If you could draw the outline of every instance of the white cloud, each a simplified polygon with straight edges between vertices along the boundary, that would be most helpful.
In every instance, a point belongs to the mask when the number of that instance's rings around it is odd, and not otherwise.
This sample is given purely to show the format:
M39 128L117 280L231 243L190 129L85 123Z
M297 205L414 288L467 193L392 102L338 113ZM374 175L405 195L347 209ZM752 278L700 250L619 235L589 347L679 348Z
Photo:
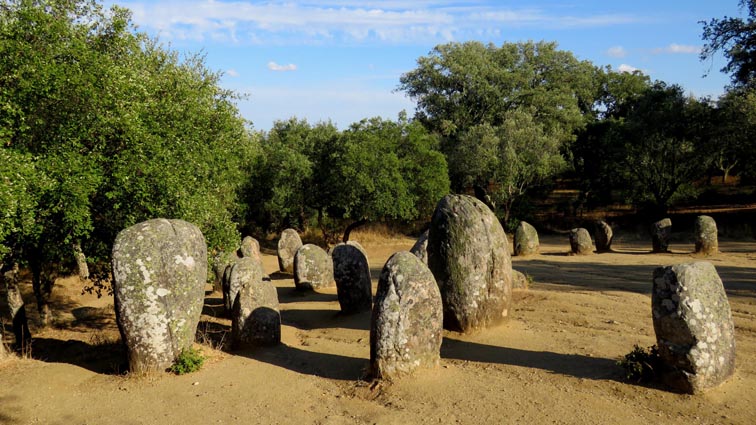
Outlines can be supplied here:
M296 71L298 67L294 64L280 65L275 62L272 61L267 64L269 70L279 72L292 71Z
M617 71L627 73L632 73L636 71L642 71L640 69L627 64L620 64Z
M235 78L239 77L240 76L239 72L234 69L228 69L225 74L230 77Z
M459 2L447 0L427 0L413 1L401 0L377 1L335 0L294 2L283 0L272 0L265 2L200 0L147 2L143 0L120 0L120 4L133 10L135 22L148 31L159 34L161 38L172 39L209 40L220 42L273 44L296 43L312 44L344 40L360 42L372 41L399 43L446 41L471 38L478 34L496 34L504 27L528 27L556 29L608 26L639 22L639 18L630 15L612 14L586 15L561 15L548 9L503 7L493 2L477 1L461 7Z
M701 50L701 46L685 45L673 43L663 48L657 48L653 50L653 54L661 54L665 53L674 54L698 54Z
M627 55L627 51L621 46L613 46L606 51L606 54L611 57L618 58L623 58Z

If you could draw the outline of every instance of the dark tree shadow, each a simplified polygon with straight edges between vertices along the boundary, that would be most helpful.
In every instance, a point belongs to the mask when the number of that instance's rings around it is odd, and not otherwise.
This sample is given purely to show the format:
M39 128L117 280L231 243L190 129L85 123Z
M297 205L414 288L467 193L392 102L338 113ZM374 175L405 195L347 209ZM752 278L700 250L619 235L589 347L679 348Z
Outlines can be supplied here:
M124 345L119 341L104 341L91 344L82 341L74 340L65 341L45 338L34 338L32 345L32 358L46 362L71 364L101 374L121 374L128 370L127 354Z
M344 314L338 311L318 309L296 310L281 310L281 316L282 324L289 325L301 330L308 330L328 328L339 328L361 330L370 330L371 314L370 310L354 314Z
M564 354L542 351L533 351L504 347L500 347L452 339L445 336L441 349L442 358L472 361L487 363L494 363L540 369L563 375L595 380L607 380L620 381L621 371L614 360L602 358L597 358L574 354Z
M247 348L234 351L233 354L242 356L284 368L305 375L311 375L330 379L352 381L359 380L365 376L368 363L366 359L308 351L286 345L281 344L275 346L265 347Z
M20 424L21 421L12 416L10 410L13 410L9 406L16 401L19 397L11 396L6 396L4 397L0 397L0 424L6 424L10 425L15 424Z

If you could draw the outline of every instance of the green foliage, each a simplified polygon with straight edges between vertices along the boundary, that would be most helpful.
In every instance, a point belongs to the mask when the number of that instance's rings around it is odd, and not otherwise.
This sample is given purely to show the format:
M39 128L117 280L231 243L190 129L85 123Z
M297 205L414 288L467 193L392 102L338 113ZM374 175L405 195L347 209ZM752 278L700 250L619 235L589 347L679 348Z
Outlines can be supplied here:
M438 45L428 56L419 58L417 68L401 76L400 88L418 102L417 119L426 125L429 130L443 136L442 149L447 158L452 187L458 192L477 184L484 187L493 186L492 198L503 210L505 222L514 207L529 190L548 181L565 168L564 155L576 132L585 126L587 114L594 102L598 70L590 62L577 60L570 52L558 50L555 43L532 42L506 43L500 47L473 42Z
M713 133L713 139L707 148L717 170L722 172L723 179L732 174L739 174L743 177L750 178L756 178L756 129L756 89L743 88L728 91L718 101L712 122L716 123Z
M199 350L192 348L182 350L179 356L178 356L169 370L177 375L181 375L198 371L200 370L203 364L206 359Z
M43 265L49 269L66 269L72 262L71 244L79 243L99 277L108 276L110 249L116 234L125 227L154 217L181 218L200 226L211 248L225 249L238 243L239 234L234 223L244 212L237 199L245 174L258 153L257 141L234 106L235 94L219 87L220 75L205 68L203 56L182 57L134 30L129 11L115 6L107 11L95 0L0 1L0 144L4 156L27 163L27 169L16 168L21 178L2 167L0 179L13 181L3 201L16 206L13 227L3 221L0 236L5 253L18 261Z
M624 379L640 383L647 383L654 380L661 369L661 360L656 346L651 346L647 350L635 344L633 350L616 363L625 371Z
M348 224L372 221L407 221L431 214L437 201L449 191L449 185L445 158L436 149L437 141L417 122L409 122L402 114L397 122L377 118L362 120L341 133L331 123L321 123L311 126L305 121L294 119L277 122L262 143L263 152L253 170L247 197L250 203L250 220L274 230L290 227L304 228L312 219L316 221L327 242L335 242L337 230L343 230Z
M726 17L719 19L711 19L708 23L704 21L699 22L703 25L702 39L706 42L700 54L701 60L711 59L716 52L723 52L729 62L721 71L731 74L732 81L735 86L752 86L756 75L756 0L740 0L740 6L747 9L748 15L746 19L735 17Z

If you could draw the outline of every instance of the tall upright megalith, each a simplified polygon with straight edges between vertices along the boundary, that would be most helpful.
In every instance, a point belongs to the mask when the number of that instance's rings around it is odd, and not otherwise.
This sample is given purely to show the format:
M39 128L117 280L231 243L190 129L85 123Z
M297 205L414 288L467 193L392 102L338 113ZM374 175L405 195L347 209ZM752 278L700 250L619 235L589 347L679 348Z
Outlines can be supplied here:
M391 256L381 272L372 313L370 339L370 369L372 377L391 379L411 372L420 367L433 367L438 365L443 334L442 323L443 308L439 289L432 274L425 264L411 252L401 251Z
M671 219L665 218L652 224L651 228L652 246L652 252L657 253L664 253L669 252L669 243L671 235L672 227Z
M135 372L165 370L183 350L191 347L202 309L207 272L207 255L205 239L199 229L192 224L181 220L153 219L132 226L120 232L116 238L112 251L113 283L117 323L128 352L130 371Z
M735 341L734 326L728 300L721 280L712 263L701 261L658 268L653 273L652 306L653 325L656 335L659 354L663 364L662 379L676 390L688 393L697 393L720 384L732 375L735 369Z
M511 261L506 234L498 220L488 207L475 198L465 195L448 195L439 201L432 218L427 245L428 265L438 283L444 307L444 327L451 330L466 332L496 324L508 315L511 301L512 283Z
M281 234L277 246L277 250L279 269L282 272L292 273L294 268L294 258L297 252L302 245L302 241L298 233L293 229L285 229Z
M515 231L513 249L515 256L526 256L536 254L538 253L540 247L538 234L535 228L525 221L520 221Z
M699 254L708 255L713 255L718 253L718 232L716 222L711 216L701 215L696 218L694 227L695 239L695 252Z

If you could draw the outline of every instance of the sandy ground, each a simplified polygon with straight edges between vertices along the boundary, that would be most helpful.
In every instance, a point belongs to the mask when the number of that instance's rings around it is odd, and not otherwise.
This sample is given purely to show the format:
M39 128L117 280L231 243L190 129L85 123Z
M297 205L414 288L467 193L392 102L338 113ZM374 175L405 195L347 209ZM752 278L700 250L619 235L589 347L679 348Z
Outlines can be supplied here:
M276 274L276 257L265 254L264 266L278 288L283 325L281 346L233 352L215 349L227 341L230 322L222 317L219 294L209 291L199 328L202 349L211 357L201 371L186 375L130 376L116 373L124 368L112 314L112 297L80 296L81 283L75 278L60 280L55 288L57 317L55 328L35 332L36 341L31 357L0 364L0 424L392 424L438 423L617 424L756 424L756 242L719 241L722 253L708 259L717 267L727 290L736 324L737 374L725 384L699 396L681 395L659 388L624 382L616 361L636 344L646 347L655 343L650 311L651 274L655 267L697 260L689 243L672 244L670 254L648 254L649 241L617 240L614 253L578 257L565 255L569 245L565 237L543 237L541 254L527 259L513 258L514 267L535 278L530 290L514 292L515 307L507 323L469 336L445 331L440 367L391 383L361 381L369 356L369 313L346 317L339 315L335 289L306 294L296 293L290 277ZM413 240L407 238L363 243L369 254L375 284L382 265L393 252L411 247ZM34 319L32 297L27 293L27 306Z

